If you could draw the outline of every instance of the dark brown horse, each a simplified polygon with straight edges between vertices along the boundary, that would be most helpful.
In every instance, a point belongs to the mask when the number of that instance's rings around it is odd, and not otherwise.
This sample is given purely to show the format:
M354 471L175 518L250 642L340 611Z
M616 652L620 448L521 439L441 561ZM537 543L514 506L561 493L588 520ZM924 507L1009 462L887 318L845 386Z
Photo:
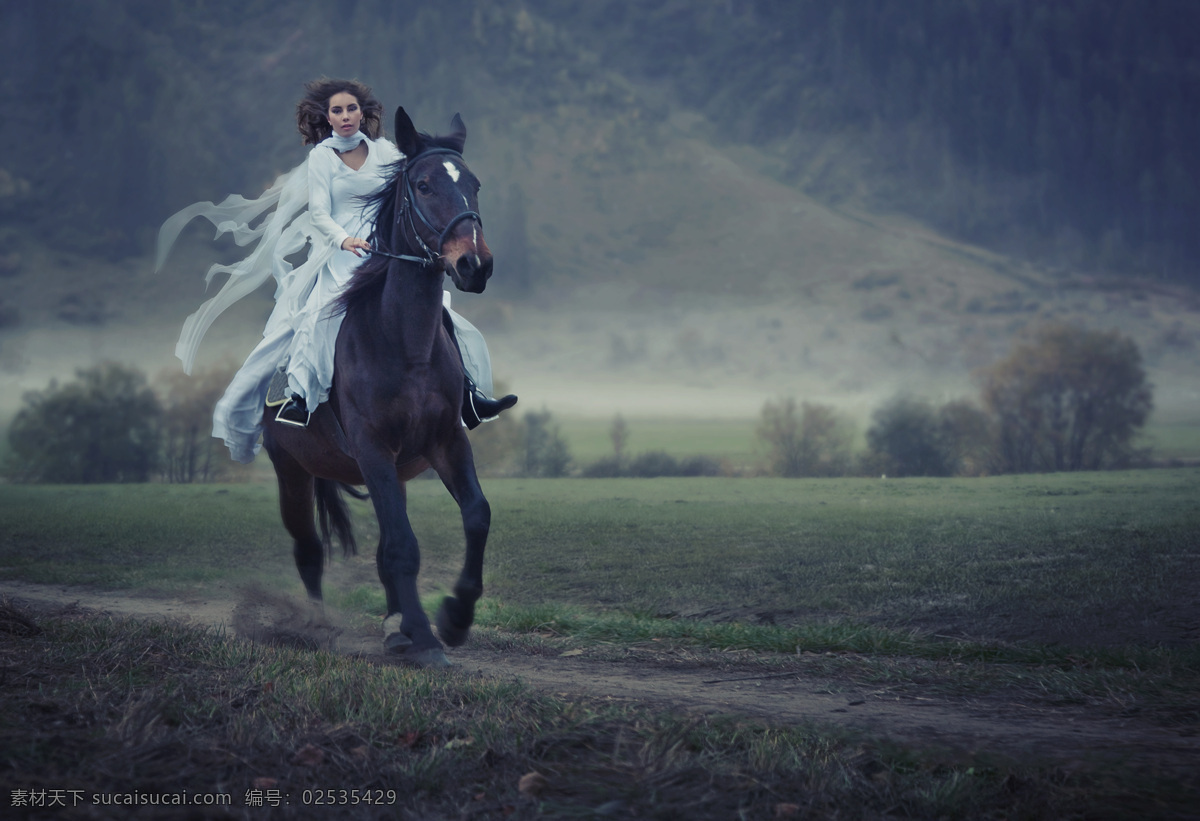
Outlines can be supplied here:
M395 143L406 156L369 207L378 208L372 241L377 252L360 266L336 304L345 314L336 342L335 378L329 401L318 408L306 429L275 423L273 410L264 412L264 444L277 473L283 522L294 541L294 560L310 597L320 600L325 549L334 530L348 551L354 549L348 514L338 485L366 485L380 524L377 572L386 592L385 647L415 664L442 667L449 663L418 598L419 546L406 512L405 482L432 466L460 507L466 539L466 559L452 596L445 597L437 617L438 635L450 647L465 643L482 589L483 557L490 524L490 507L482 492L461 416L464 374L459 353L443 321L442 282L447 273L459 290L481 293L492 271L492 255L484 240L476 203L479 183L461 157L467 130L456 114L451 135L434 138L417 131L402 107L395 114ZM313 522L314 493L321 523L321 535Z

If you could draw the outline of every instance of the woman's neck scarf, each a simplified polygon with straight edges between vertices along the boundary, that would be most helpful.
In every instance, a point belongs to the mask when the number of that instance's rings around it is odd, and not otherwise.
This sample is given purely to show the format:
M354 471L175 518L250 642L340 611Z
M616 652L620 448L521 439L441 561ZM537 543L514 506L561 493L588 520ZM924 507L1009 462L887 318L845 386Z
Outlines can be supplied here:
M322 142L322 144L330 147L340 153L344 153L357 147L360 142L368 139L367 135L360 130L348 137L344 137L334 134Z

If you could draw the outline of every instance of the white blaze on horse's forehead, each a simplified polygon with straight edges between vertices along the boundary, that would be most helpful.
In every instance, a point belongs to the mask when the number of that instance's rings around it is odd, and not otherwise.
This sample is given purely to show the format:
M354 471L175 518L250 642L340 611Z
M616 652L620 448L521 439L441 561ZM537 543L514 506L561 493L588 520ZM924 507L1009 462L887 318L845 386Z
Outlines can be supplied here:
M455 183L459 182L460 172L456 165L451 160L445 160L443 165L451 179Z

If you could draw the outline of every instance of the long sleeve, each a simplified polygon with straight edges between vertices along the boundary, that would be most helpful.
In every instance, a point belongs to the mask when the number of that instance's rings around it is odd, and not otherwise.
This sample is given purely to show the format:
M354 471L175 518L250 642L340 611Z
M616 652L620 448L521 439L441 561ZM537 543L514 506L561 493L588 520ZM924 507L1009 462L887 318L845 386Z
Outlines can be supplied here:
M309 186L309 212L311 224L329 243L334 249L340 249L342 244L350 235L347 231L332 218L333 205L332 192L333 175L337 167L332 164L340 162L332 150L320 146L311 150L308 164Z

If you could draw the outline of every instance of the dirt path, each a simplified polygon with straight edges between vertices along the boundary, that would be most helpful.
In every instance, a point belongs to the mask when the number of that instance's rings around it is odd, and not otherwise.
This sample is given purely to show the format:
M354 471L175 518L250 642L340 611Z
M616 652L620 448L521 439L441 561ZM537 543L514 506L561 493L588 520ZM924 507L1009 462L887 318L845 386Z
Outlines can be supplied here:
M1083 708L1022 704L989 696L973 700L935 695L921 697L880 689L854 689L845 682L812 677L799 670L786 673L763 673L760 667L702 665L669 655L631 652L622 660L589 658L589 651L568 655L536 655L467 646L448 652L455 666L465 674L518 679L529 686L554 693L636 701L694 713L743 715L782 724L815 724L863 733L871 737L944 749L948 755L982 753L1008 758L1054 760L1069 766L1089 762L1200 772L1200 734L1195 727L1160 727L1126 718L1096 717ZM266 600L170 599L81 590L77 588L0 581L0 596L39 609L77 607L124 616L172 618L195 624L224 627L252 639L301 641L390 664L377 633L345 628L314 617L310 606L271 596Z

